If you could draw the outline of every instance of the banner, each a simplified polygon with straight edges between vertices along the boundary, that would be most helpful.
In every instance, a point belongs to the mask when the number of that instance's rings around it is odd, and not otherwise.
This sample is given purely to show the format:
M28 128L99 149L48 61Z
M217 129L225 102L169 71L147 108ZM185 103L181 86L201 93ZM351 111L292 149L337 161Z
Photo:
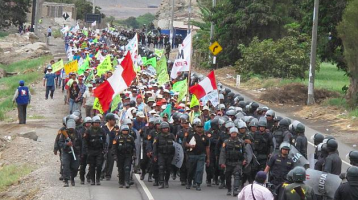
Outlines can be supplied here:
M55 72L56 72L64 68L63 60L61 58L61 60L53 64L52 65L52 71Z
M112 68L110 57L111 56L107 55L104 60L101 64L97 66L97 75L101 76L104 73L113 69Z
M171 116L172 108L172 104L167 104L165 109L160 115L162 118L164 114L166 114L170 117Z
M184 152L182 147L179 143L175 142L173 142L173 145L175 149L175 153L172 161L171 164L176 166L177 168L181 168L182 164L183 164L184 156Z
M78 69L78 74L80 75L84 74L84 73L89 67L89 62L86 58L83 62L83 63Z
M94 110L98 110L102 115L103 113L102 106L101 105L98 98L95 98L94 102L93 107Z
M179 49L178 54L173 66L171 74L171 78L173 79L177 78L178 74L178 72L185 71L189 71L191 62L191 57L192 49L191 51L192 46L192 42L191 33L189 33L186 37L181 45L179 45Z
M147 57L141 57L143 65L145 65L147 61Z
M75 61L67 62L69 63L65 64L64 68L65 72L67 75L72 72L77 72L78 70L78 64L77 60L73 60Z
M192 95L192 98L190 104L190 108L191 108L195 106L199 106L200 104L200 103L196 96L194 95Z
M214 107L215 107L219 104L218 91L219 90L215 90L213 91L201 98L202 101L204 105L205 105L209 100Z

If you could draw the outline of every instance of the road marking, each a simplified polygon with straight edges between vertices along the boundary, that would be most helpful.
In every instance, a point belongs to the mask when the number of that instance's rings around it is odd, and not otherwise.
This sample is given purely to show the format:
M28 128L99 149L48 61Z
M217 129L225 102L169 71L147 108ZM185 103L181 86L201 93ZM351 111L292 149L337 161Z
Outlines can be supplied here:
M139 174L135 174L135 176L137 180L140 184L147 196L149 200L154 200L154 198L149 190L145 184L141 179L140 181L140 177Z
M347 162L342 159L341 159L343 163L349 166L349 167L352 166L351 164ZM315 145L309 141L307 142L314 147L315 147Z

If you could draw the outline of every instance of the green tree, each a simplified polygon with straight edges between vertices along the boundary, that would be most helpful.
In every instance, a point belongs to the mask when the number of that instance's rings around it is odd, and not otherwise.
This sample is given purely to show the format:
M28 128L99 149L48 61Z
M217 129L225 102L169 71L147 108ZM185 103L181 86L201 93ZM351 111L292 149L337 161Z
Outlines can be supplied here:
M10 24L16 25L20 25L26 22L27 13L29 12L29 5L27 0L2 0L0 3L0 27L6 27L12 25Z
M241 44L238 46L243 57L237 61L235 67L239 73L247 77L254 75L260 75L264 77L293 78L305 78L305 72L308 68L310 47L310 38L305 34L298 34L300 33L290 28L288 33L289 35L275 41L271 39L267 39L262 41L255 37L248 46Z
M92 3L85 0L77 0L76 2L75 0L76 12L76 18L79 19L84 20L87 13L92 13L93 8ZM95 6L95 14L101 14L101 17L104 18L105 18L105 14L103 13L101 13L101 8L97 6Z
M343 53L344 50L341 38L339 36L336 28L338 24L342 21L343 12L347 4L347 0L332 0L328 1L320 1L319 9L318 30L318 37L317 54L323 62L324 61L336 63L338 67L348 73L346 62L345 64ZM307 34L311 34L312 28L312 15L314 4L314 2L310 0L303 0L301 4L301 9L304 14L301 23L301 30Z
M358 11L358 0L351 0L344 11L342 20L339 24L337 28L339 37L341 38L344 46L344 50L343 55L344 55L344 59L347 65L347 70L350 75L350 85L347 92L347 98L349 103L352 107L357 105L358 96L358 58L357 54L358 50L358 25L357 21Z

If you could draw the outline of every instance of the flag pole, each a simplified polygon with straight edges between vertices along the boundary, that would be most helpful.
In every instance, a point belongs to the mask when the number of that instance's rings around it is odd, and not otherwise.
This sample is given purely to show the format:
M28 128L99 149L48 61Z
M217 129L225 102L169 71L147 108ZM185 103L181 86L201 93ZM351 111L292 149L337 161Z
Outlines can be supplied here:
M189 91L191 76L192 55L192 48L193 50L192 41L192 34L191 32L189 33L191 38L190 41L191 44L189 45L191 46L190 49L190 57L189 70L188 75L187 90L187 95L188 95L186 99L187 99L186 103L186 105L188 101L190 96Z

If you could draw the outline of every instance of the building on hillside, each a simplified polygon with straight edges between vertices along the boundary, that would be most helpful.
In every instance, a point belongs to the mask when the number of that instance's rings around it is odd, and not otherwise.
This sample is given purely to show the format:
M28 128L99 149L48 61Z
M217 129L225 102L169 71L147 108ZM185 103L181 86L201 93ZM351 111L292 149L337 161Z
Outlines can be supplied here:
M47 18L52 18L54 19L56 23L60 24L73 25L76 23L76 9L74 4L57 3L51 2L45 2L42 4L41 15L40 17ZM68 17L66 20L64 19L63 14L66 13L67 13Z

